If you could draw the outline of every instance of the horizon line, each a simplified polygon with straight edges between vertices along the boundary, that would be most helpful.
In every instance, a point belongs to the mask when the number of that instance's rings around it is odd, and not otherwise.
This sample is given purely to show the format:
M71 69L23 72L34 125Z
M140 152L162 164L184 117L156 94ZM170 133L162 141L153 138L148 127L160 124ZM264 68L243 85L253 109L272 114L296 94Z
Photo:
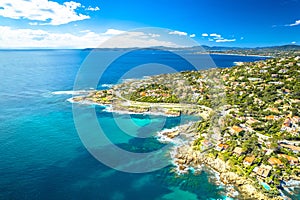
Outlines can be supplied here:
M104 47L106 48L98 47L82 47L78 48L74 47L71 48L67 47L24 47L8 48L10 47L4 48L0 47L0 50L79 50L98 49L142 49L157 48L176 49L185 49L201 47L218 48L223 48L242 49L249 49L266 48L283 47L287 46L298 47L300 48L300 45L296 44L285 44L283 45L261 46L251 47L247 47L227 46L214 46L204 45L185 47L177 47L159 46L139 47Z

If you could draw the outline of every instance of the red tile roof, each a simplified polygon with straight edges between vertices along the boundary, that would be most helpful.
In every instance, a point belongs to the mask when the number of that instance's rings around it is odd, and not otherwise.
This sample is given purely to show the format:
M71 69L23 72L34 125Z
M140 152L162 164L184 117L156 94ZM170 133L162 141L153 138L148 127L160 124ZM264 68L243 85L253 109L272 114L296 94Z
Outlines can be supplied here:
M278 158L272 157L270 158L269 158L268 162L272 165L282 165L283 164Z
M255 159L255 156L249 156L251 157L247 156L249 157L245 157L244 162L246 162L250 164L252 164Z
M235 132L239 133L240 132L244 130L240 127L238 126L237 126L233 126L232 128Z
M298 163L298 159L295 157L283 154L278 154L279 157L286 158L289 162Z

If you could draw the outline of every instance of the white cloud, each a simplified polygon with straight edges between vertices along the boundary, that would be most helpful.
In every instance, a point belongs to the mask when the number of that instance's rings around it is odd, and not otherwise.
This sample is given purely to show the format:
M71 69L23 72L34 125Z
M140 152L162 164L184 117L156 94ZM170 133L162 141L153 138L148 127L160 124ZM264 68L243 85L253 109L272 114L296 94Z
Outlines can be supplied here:
M187 36L187 33L186 32L176 31L173 31L169 32L169 34L174 35Z
M239 38L242 40L244 40L244 37Z
M94 7L89 6L89 7L84 10L93 11L99 11L100 9L98 6Z
M213 33L210 34L204 33L201 35L204 37L208 37L208 41L213 42L221 43L222 42L233 42L237 40L235 38L229 39L224 38L221 34ZM242 40L245 38L241 37L241 41Z
M36 22L29 22L28 24L32 26L37 26L39 24Z
M109 29L104 33L102 34L107 35L118 35L124 33L125 31L114 29Z
M1 0L0 3L0 16L15 19L26 19L35 21L39 22L32 22L32 24L37 25L37 24L44 25L57 25L66 24L74 21L78 21L91 18L87 15L82 14L75 11L83 6L81 4L73 1L67 2L60 4L56 2L47 0Z
M300 25L300 20L296 20L295 23L289 24L285 26L296 26Z
M210 34L210 37L214 37L216 39L222 39L222 36L219 34L214 33Z
M164 41L156 39L155 38L159 35L157 34L152 34L136 31L138 32L127 32L120 35L118 35L114 37L110 40L108 40L101 45L101 47L119 48L134 47L152 47L157 46L176 47L180 47L175 42L171 41Z
M41 47L48 48L78 48L95 47L109 38L108 36L101 35L88 30L82 32L77 35L70 33L54 33L39 29L13 29L7 26L0 26L0 30L1 34L0 39L0 48L43 48Z
M190 37L192 38L196 37L196 34L191 34Z
M219 43L224 42L233 42L237 40L235 39L219 39L215 40L215 42Z
M155 38L156 37L160 37L160 35L158 34L149 33L148 35L151 37Z
M103 48L115 48L138 47L168 46L169 47L180 47L175 41L164 41L156 39L159 34L152 34L141 32L124 32L120 35L113 36L112 34L106 34L109 33L115 33L118 31L111 31L117 29L110 29L105 32L101 33L96 33L90 30L85 30L81 31L77 34L69 33L56 33L43 30L39 29L14 29L10 27L6 26L0 26L0 48L90 48L100 47Z
M295 44L297 43L294 41L290 43Z

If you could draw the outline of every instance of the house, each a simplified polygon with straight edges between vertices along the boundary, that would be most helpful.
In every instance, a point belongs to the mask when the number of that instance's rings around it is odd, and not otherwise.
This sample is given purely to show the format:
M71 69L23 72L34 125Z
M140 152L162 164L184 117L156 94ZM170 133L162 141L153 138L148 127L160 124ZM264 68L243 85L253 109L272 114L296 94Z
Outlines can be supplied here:
M268 159L268 163L272 165L275 165L282 166L283 164L278 158L272 157Z
M289 70L287 69L282 69L277 72L279 73L285 73Z
M291 150L295 153L299 153L300 151L300 147L291 145L283 144L282 144L279 146L290 149Z
M283 154L278 154L278 157L287 159L291 165L294 165L299 163L299 160L295 157Z
M295 124L300 122L300 117L296 116L293 116L295 117L291 117L293 118L291 119L294 124L295 122Z
M225 150L229 148L229 145L220 143L220 144L217 145L216 148L217 151L221 151Z
M270 82L269 83L269 84L280 85L285 84L283 82L277 81L272 82L274 81Z
M271 107L266 109L268 110L275 113L279 113L279 112L278 108Z
M288 118L286 119L285 119L283 124L282 127L282 128L287 127L291 127L292 123L291 125L291 120L292 119Z
M264 178L268 177L270 173L270 172L272 169L272 167L267 165L262 165L259 167L255 167L253 170L256 174Z
M243 154L243 149L240 147L236 147L233 152L234 153L239 156Z
M245 158L243 162L244 165L247 166L251 166L254 160L255 160L255 156L249 156L245 157Z
M284 89L283 92L285 94L287 94L291 92L289 89Z
M261 81L263 79L259 78L251 78L253 77L247 79L250 81Z
M205 140L202 142L201 149L204 150L209 148L213 145L212 144L210 141L206 140Z
M270 116L266 116L265 119L268 120L275 120L276 118L276 116L272 115L268 115Z
M250 116L246 122L246 124L250 125L257 122L259 121L251 117Z
M234 126L231 128L231 132L235 133L239 133L244 130L240 127L238 126Z
M146 92L142 91L141 93L140 91L140 96L145 97L147 95Z
M267 73L269 71L267 70L260 70L260 73Z

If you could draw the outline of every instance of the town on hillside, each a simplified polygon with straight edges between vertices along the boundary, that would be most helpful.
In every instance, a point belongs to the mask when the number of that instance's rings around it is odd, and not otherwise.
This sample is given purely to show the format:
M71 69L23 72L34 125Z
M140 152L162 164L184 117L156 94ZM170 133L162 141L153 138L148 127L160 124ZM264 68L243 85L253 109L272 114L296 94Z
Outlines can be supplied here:
M116 85L107 90L93 91L89 95L72 98L76 102L92 102L103 105L111 105L114 110L125 110L140 113L157 112L169 115L178 116L182 114L188 114L202 116L201 120L195 123L194 127L196 136L192 144L194 151L203 152L208 156L220 159L230 166L230 171L251 181L255 187L270 197L276 197L290 180L300 180L300 57L299 50L270 58L266 60L249 63L241 63L237 66L222 69L218 68L200 71L188 71L171 74L164 74L145 78L141 80L129 80L121 84Z

